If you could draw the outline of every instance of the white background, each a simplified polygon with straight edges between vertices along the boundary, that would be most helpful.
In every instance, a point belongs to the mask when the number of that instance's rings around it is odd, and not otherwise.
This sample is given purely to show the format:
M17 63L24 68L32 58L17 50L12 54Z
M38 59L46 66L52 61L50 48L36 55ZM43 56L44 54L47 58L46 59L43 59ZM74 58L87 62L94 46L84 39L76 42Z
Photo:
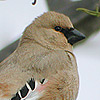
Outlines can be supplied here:
M78 98L77 100L100 100L100 31L96 33L87 40L86 42L75 48L74 49L74 53L76 57L78 65L79 74L80 80L80 86Z
M24 30L25 27L30 24L35 17L40 15L44 12L48 11L48 8L46 4L45 0L38 0L37 4L34 6L31 5L32 1L33 0L7 0L5 1L0 1L0 49L4 48L6 46L14 41L19 38ZM75 48L74 49L74 53L76 57L78 65L79 74L80 78L80 85L79 94L77 100L100 100L100 32L97 32L97 33L89 38L86 42Z
M37 17L35 16L40 16L42 13L47 11L47 5L45 1L46 0L37 0L37 3L34 7L32 4L32 0L6 0L4 1L0 1L0 49L4 48L5 46L9 44L13 41L19 38L27 25L29 25L34 19L35 18Z

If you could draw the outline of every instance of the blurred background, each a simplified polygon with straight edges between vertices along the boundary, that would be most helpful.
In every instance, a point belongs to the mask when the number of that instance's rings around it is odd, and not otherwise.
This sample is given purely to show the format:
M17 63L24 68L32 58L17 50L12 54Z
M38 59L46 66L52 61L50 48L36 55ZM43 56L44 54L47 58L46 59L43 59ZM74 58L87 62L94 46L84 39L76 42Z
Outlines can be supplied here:
M12 53L16 48L18 44L20 38L26 26L28 26L35 18L39 16L45 12L50 11L54 11L62 13L70 17L70 18L76 29L77 29L85 34L87 38L83 41L79 43L74 46L74 53L76 57L78 65L78 69L80 78L80 85L79 92L77 100L100 100L100 62L99 64L100 58L100 17L98 17L92 16L80 11L76 11L76 8L86 8L91 10L95 10L96 8L96 6L99 2L99 0L37 0L36 6L35 4L33 7L32 2L32 0L0 0L0 62L2 61Z

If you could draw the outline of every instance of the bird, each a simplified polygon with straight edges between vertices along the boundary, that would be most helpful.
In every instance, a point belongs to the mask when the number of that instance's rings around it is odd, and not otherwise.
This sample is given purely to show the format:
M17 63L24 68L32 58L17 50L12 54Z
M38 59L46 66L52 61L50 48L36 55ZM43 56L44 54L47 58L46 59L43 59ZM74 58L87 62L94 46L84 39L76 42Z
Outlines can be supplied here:
M85 35L74 28L74 27L68 16L65 15L54 11L48 11L43 14L35 19L30 25L26 27L21 38L18 46L16 49L10 56L0 63L0 100L76 100L78 94L79 86L79 77L77 68L77 64L75 56L73 52L73 45L79 41L84 39Z

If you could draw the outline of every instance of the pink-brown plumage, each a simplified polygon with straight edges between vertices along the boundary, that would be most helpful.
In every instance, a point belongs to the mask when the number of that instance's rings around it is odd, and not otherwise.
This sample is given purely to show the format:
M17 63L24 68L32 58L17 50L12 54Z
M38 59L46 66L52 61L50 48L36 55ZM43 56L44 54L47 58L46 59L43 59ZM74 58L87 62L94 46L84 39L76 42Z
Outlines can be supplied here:
M73 26L69 18L65 15L54 12L51 11L44 14L31 23L25 30L21 39L19 45L13 54L12 54L5 60L0 64L0 92L1 92L0 96L0 100L10 100L25 84L28 81L32 78L37 82L37 86L34 91L29 90L33 93L31 96L34 96L34 94L37 90L38 96L39 94L38 100L74 100L77 98L79 82L78 77L77 66L76 62L75 57L72 50L72 46L69 42L68 44L68 39L66 38L62 32L59 32L55 30L54 29L55 26L60 26L63 28L69 28L67 29L73 28ZM41 83L41 79L42 80L45 79L45 82ZM36 100L34 99L29 99L32 100Z

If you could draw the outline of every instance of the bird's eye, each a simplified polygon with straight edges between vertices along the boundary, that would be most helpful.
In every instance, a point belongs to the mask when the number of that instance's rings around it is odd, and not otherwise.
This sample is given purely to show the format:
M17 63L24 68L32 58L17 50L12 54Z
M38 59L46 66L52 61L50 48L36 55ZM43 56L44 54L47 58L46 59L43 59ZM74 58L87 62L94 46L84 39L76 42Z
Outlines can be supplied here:
M57 25L54 29L57 31L61 31L60 32L62 31L62 27L58 26Z

